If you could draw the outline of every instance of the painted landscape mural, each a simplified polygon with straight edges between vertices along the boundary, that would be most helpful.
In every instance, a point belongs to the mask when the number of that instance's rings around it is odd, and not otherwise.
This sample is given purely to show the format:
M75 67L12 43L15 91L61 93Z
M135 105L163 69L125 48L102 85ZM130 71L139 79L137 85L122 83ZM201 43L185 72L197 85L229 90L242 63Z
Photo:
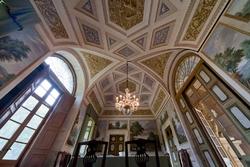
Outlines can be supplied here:
M215 30L206 44L203 50L206 56L207 56L217 65L229 74L231 77L240 82L249 90L250 90L250 36L241 33L223 25L219 25Z
M179 144L183 144L183 143L187 142L187 140L184 130L180 121L175 111L172 113L174 114L172 119L172 123L177 136L177 137Z
M106 136L107 127L108 125L108 121L104 120L99 120L98 123L98 125L95 139L98 140L104 141Z
M5 36L0 37L0 89L4 87L7 82L15 78L15 76L16 76L40 57L44 55L48 52L48 48L44 42L34 28L25 28L24 30L11 33Z
M156 124L156 122L152 120L139 120L135 121L131 121L130 124L130 140L141 139L155 140L160 141L158 140L159 138L156 129L157 129ZM148 147L148 151L153 151L154 149L152 145ZM132 151L135 151L136 147L132 145L131 148ZM159 142L158 145L159 146L160 146Z
M109 123L108 128L111 129L127 129L127 121L122 121L119 120L115 121L109 121Z
M234 0L230 6L227 12L227 15L232 16L232 17L237 19L246 21L250 21L250 0Z
M179 144L183 144L183 143L187 142L187 139L182 125L179 119L177 114L173 103L172 100L169 100L166 105L167 112L170 114L171 114L171 122L174 128L175 134L176 132L177 139L179 143Z

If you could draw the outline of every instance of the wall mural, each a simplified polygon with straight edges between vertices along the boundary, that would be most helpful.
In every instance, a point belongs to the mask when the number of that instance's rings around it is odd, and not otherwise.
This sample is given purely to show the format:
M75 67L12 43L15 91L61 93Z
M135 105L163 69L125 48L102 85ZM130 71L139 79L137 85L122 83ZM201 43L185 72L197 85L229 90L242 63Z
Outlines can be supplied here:
M171 122L174 128L175 134L176 132L177 139L179 143L179 144L183 144L183 143L187 142L187 140L184 130L180 121L177 114L173 103L172 104L172 100L169 100L166 105L167 112L170 114L171 114Z
M115 129L127 129L127 121L122 121L116 120L118 121L109 121L108 129L112 130Z
M107 131L108 121L106 120L99 120L98 123L98 125L95 139L98 140L104 141L106 137L106 129Z
M174 110L173 115L172 122L174 129L176 133L179 144L183 144L183 143L187 142L187 140L184 130L178 117L175 111Z
M169 116L168 115L167 111L163 111L160 116L160 121L162 126L164 123L165 123Z
M154 121L150 121L146 120L144 121L139 120L135 121L131 121L130 124L130 136L131 140L140 138L147 139L155 139L156 135L156 122Z
M203 50L203 53L209 57L214 63L224 70L234 79L241 82L246 88L250 89L250 37L231 28L227 27L223 25L219 25L215 30L211 36L209 40Z
M40 57L44 55L48 52L48 48L44 42L34 28L35 27L30 27L32 28L25 28L24 30L11 33L5 36L0 37L0 89L4 87L7 83L7 82L12 80L26 68L34 62Z
M227 16L237 19L245 21L250 21L250 0L234 0L231 4L227 11L226 16Z
M39 18L36 13L32 5L29 0L0 0L0 28L1 26L0 32L0 36L4 35L13 31L20 30L21 30L34 24L40 22Z
M156 130L157 129L156 124L156 122L152 120L139 120L135 121L131 121L130 124L130 140L133 140L141 138L144 139L153 140L157 140L159 143L159 137ZM153 151L154 149L155 148L151 145L149 146L148 147L148 151ZM131 148L132 151L135 151L136 149L134 145L132 145ZM160 145L158 142L159 149L160 151Z

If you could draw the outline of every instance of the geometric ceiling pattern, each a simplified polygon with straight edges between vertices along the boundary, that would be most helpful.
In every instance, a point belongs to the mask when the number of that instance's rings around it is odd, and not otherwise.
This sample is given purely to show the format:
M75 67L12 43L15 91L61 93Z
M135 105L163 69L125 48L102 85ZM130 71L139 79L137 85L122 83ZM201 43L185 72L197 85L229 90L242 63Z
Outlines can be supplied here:
M88 68L89 69L90 77L93 78L94 76L105 68L112 63L112 61L108 59L106 59L102 57L97 56L89 53L86 53L82 52L83 58L84 58Z
M150 110L151 112L151 106L154 96L159 85L152 77L148 75L143 71L138 68L134 65L130 63L129 62L128 68L129 76L128 85L128 89L129 87L131 93L139 97L140 101L140 105L139 107L140 113L144 113L144 115L148 115L146 114L152 115L152 113L148 111ZM127 70L126 65L125 63L118 68L101 78L99 84L97 84L97 88L100 93L101 94L99 94L102 100L104 115L113 115L115 111L111 111L114 109L115 100L115 97L119 95L120 94L125 94L124 90L126 87L126 81L127 77L126 74ZM137 115L139 112L138 110Z
M51 0L35 0L33 4L42 22L41 31L51 42L50 44L51 48L63 45L68 46L78 53L81 57L82 64L84 64L88 72L89 78L88 86L86 94L89 100L100 115L104 116L115 115L123 115L114 109L114 104L115 96L124 92L124 87L126 79L126 61L130 61L129 66L129 86L133 93L140 98L140 105L139 109L133 116L156 116L163 107L166 100L169 95L162 79L166 77L176 54L184 49L200 50L202 44L225 8L227 0L161 0L70 0L55 1Z
M141 63L156 73L159 77L163 78L164 77L164 73L168 59L171 54L171 52L167 52L169 53L160 54L162 55L155 56L151 58L141 61Z

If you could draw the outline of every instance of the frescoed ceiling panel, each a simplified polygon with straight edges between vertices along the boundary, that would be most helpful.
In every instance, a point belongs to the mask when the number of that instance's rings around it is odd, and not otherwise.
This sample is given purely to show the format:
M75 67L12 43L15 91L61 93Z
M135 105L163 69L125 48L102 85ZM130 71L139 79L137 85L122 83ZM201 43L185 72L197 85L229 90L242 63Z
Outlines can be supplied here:
M227 0L138 0L74 0L70 1L66 0L59 1L45 0L35 0L33 4L46 29L43 33L48 36L48 40L52 40L51 44L51 48L59 46L53 40L60 41L64 46L71 47L79 54L82 62L86 68L85 70L88 75L89 82L87 92L89 101L97 98L100 106L93 104L98 113L106 117L110 115L122 115L114 109L115 96L124 92L127 68L125 62L130 61L128 69L129 77L129 85L133 93L140 98L141 105L136 115L156 116L159 112L168 96L167 88L163 81L166 77L177 52L190 48L194 51L202 51L201 47L212 31L211 30L221 16L227 23L234 19L238 19L230 11L231 8ZM249 25L249 22L243 21L241 25ZM70 43L65 42L65 38L73 41Z

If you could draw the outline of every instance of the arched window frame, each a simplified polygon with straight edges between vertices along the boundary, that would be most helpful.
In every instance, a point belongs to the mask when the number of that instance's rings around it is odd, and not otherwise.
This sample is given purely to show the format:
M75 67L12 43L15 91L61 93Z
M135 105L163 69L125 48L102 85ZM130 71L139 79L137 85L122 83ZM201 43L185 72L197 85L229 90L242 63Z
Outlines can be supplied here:
M54 53L54 54L46 58L53 57L57 58L63 61L68 67L70 71L73 78L73 84L72 88L73 86L72 92L70 92L65 88L70 94L74 96L76 91L77 85L77 77L73 67L71 63L64 57L63 56L63 55L56 53ZM51 71L54 73L52 69ZM47 64L46 62L43 63ZM56 74L55 74L56 76L58 75ZM63 82L62 85L64 85Z
M178 94L182 91L185 86L187 82L188 83L190 79L194 74L196 70L194 69L197 69L203 62L203 60L197 55L193 53L188 53L183 56L183 57L178 60L177 65L174 71L173 82L173 87L175 94L179 95ZM193 66L192 64L192 68L187 72L185 73L188 74L185 78L187 79L183 79L182 84L182 85L177 88L176 83L177 85L176 81L177 79L178 69L179 71L181 67L183 67L184 66L180 66L184 64L186 60L190 60L189 58L191 57L195 59L193 60L197 60Z

